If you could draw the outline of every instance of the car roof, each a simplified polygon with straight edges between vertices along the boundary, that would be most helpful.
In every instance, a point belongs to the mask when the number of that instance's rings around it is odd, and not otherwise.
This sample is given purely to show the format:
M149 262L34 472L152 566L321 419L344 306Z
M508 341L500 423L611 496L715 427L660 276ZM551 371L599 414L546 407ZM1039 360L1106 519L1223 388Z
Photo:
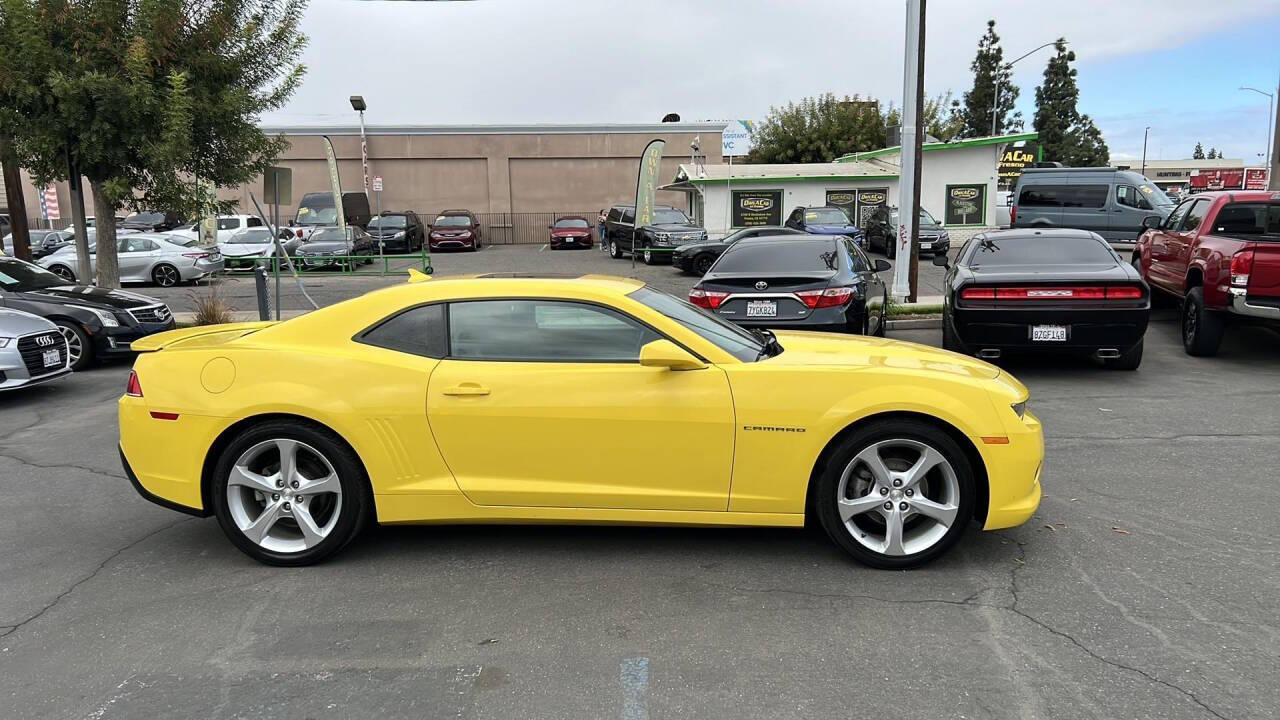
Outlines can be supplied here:
M440 212L439 215L466 215L468 216L472 214L471 211L464 209L448 209Z
M978 233L973 237L976 239L984 237L990 240L1009 239L1030 239L1039 237L1044 239L1063 238L1091 238L1105 243L1101 236L1089 230L1065 228L1014 228L1016 229L996 230Z

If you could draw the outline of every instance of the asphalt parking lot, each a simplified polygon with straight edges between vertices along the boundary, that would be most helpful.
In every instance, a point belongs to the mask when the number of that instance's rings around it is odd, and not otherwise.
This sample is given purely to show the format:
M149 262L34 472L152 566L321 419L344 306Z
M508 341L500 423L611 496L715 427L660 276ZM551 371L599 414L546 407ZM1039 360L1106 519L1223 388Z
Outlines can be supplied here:
M434 273L439 276L491 272L547 272L581 274L606 274L636 277L656 287L684 298L697 279L668 265L647 266L638 261L633 265L630 258L615 261L597 249L552 251L537 245L497 245L484 247L478 252L438 252L430 255ZM247 273L234 273L194 286L163 288L145 285L129 286L130 290L164 300L176 312L189 311L193 304L193 294L208 294L212 288L236 311L256 311L256 297L253 277ZM385 276L371 274L381 268L380 264L359 267L360 274L344 274L335 270L308 270L301 273L301 279L308 294L321 306L341 301L387 285L404 282L406 269ZM931 264L931 258L924 257L919 266L919 294L923 296L940 296L944 270ZM311 308L291 276L281 275L282 310L303 310ZM397 266L406 267L412 263L401 260Z
M871 717L884 718L1275 718L1280 591L1276 449L1280 433L1280 337L1264 331L1232 331L1218 359L1192 359L1180 351L1175 320L1166 311L1150 327L1145 364L1136 374L1103 371L1086 362L1025 362L1008 368L1032 388L1032 405L1046 427L1045 496L1037 516L1024 527L988 534L973 528L952 553L925 569L906 573L866 570L813 533L776 530L520 527L374 527L334 561L297 571L257 565L232 548L214 521L189 518L149 504L133 492L115 456L116 404L129 364L102 366L46 386L0 396L0 500L5 508L0 562L0 718L450 718ZM937 330L894 333L899 338L939 345ZM501 256L505 249L458 259L458 266Z

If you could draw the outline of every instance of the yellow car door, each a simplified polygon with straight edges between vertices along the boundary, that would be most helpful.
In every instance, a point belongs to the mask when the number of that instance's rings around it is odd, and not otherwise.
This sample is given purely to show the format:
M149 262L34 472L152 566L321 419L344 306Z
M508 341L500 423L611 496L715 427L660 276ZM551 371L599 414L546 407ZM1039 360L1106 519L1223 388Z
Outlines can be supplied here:
M616 310L591 303L545 299L459 301L449 305L449 354L430 375L427 406L428 422L443 457L469 499L480 505L723 511L727 509L734 439L734 414L727 376L714 365L686 371L640 366L640 347L662 337L649 327Z

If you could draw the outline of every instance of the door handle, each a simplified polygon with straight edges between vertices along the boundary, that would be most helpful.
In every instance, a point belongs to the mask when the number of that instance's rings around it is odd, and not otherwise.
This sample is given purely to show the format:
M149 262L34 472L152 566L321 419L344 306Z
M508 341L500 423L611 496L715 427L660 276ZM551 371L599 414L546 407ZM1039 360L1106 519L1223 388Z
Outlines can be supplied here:
M460 385L445 388L442 392L444 395L455 396L486 396L490 394L490 390L475 383L465 383Z

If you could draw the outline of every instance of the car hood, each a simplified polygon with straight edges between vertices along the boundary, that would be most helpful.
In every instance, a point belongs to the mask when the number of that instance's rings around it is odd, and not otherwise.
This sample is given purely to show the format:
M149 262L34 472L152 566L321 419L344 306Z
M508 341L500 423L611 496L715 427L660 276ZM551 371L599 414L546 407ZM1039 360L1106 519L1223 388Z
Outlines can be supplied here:
M67 285L15 293L27 299L38 301L42 300L63 303L84 305L89 307L127 310L161 303L153 298L121 290L77 285Z
M994 379L1000 375L999 368L971 357L915 343L871 337L788 331L776 331L776 338L785 351L765 362L780 365L846 367L858 368L885 367L918 370L922 369L976 379Z
M259 244L241 244L226 243L218 245L218 250L225 256L235 257L263 253L268 253L274 248L273 243Z
M57 329L53 323L38 316L16 310L0 308L0 336L11 337Z
M675 252L678 254L692 254L704 250L713 250L727 248L728 244L721 241L707 241L705 242L690 243L680 246Z
M299 254L313 254L339 252L349 251L350 247L348 243L341 241L308 241L300 246L296 252Z

